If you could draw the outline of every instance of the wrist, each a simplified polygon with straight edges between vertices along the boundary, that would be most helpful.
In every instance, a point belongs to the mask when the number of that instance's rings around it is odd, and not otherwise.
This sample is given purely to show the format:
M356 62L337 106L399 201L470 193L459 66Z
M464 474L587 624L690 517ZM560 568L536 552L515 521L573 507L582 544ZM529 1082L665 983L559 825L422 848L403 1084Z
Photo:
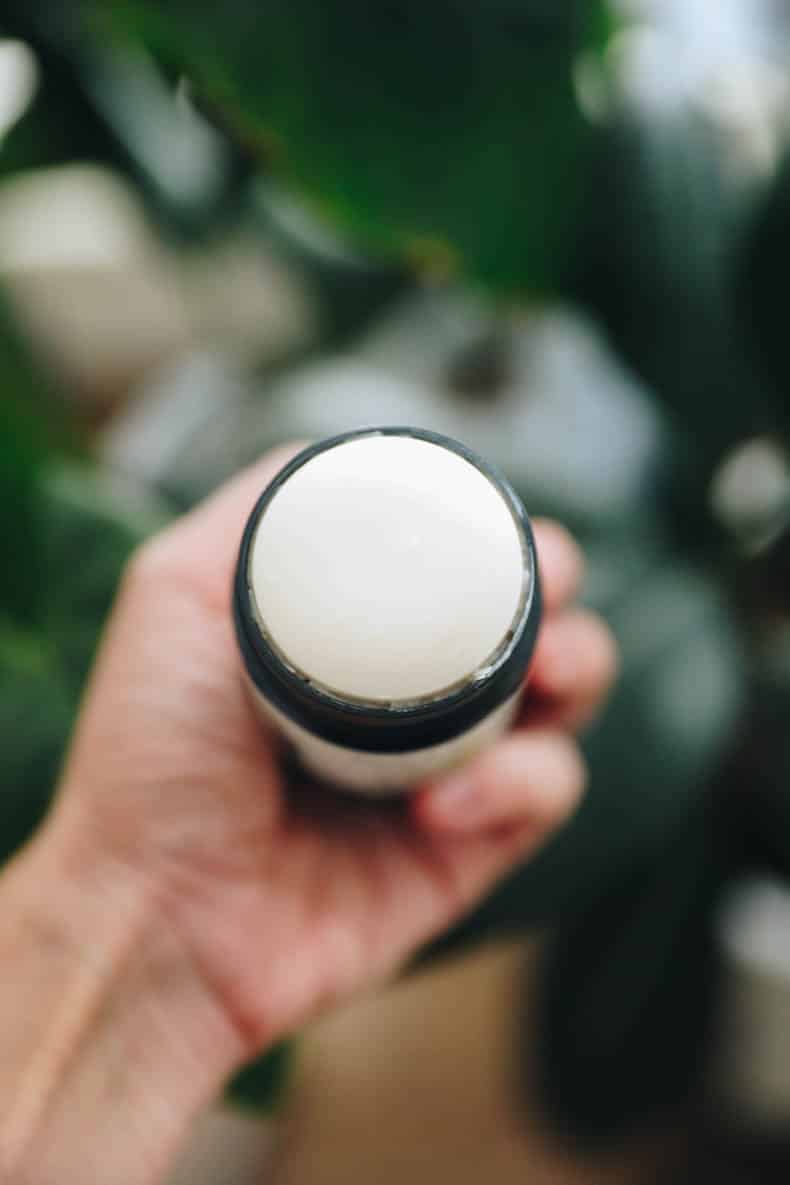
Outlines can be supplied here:
M0 1007L4 1052L0 1072L0 1178L43 1185L96 1180L142 1185L158 1180L188 1130L190 1120L215 1094L244 1057L243 1043L192 962L190 954L168 921L167 904L158 886L143 873L107 853L95 836L64 821L63 812L56 812L36 840L0 876L0 957L6 972L0 985Z

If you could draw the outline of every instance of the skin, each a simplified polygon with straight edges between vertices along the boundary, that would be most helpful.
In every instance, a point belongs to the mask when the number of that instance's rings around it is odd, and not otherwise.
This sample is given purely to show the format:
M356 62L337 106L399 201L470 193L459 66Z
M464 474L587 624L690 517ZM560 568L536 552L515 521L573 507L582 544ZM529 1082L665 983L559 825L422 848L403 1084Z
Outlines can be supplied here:
M528 857L574 811L586 776L572 732L594 712L616 672L615 646L600 619L570 606L583 574L581 553L562 527L538 522L536 534L547 608L521 721L514 731L466 767L390 805L355 801L303 784L285 784L279 740L263 728L244 692L229 612L231 578L244 521L261 488L294 452L272 454L143 548L128 569L92 676L54 809L36 839L0 877L0 958L7 971L0 983L0 1183L151 1185L162 1180L197 1115L241 1064L334 1003L390 974L422 944L453 922L516 863Z

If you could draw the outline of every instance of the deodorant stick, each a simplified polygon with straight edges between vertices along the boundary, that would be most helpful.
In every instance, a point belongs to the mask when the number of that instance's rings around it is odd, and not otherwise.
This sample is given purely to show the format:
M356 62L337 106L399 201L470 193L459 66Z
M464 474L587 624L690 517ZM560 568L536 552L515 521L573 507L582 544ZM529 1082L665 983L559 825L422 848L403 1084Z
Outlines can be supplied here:
M320 780L359 793L376 795L396 793L463 761L496 738L512 723L538 631L541 608L538 568L532 531L522 504L507 482L463 445L430 432L408 428L374 428L332 437L305 450L280 472L259 497L243 534L234 587L235 626L248 681L259 711L290 740L303 766Z

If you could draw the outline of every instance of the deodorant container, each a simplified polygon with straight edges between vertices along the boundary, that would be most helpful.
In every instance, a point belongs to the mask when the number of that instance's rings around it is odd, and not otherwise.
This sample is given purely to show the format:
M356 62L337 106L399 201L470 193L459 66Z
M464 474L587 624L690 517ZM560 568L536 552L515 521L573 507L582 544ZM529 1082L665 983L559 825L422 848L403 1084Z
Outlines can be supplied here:
M424 430L388 427L361 430L328 439L301 452L261 494L244 530L234 585L234 618L246 675L258 710L290 740L304 768L324 782L371 796L398 792L463 761L501 734L513 720L538 631L541 609L538 567L532 530L522 504L506 481L460 443Z

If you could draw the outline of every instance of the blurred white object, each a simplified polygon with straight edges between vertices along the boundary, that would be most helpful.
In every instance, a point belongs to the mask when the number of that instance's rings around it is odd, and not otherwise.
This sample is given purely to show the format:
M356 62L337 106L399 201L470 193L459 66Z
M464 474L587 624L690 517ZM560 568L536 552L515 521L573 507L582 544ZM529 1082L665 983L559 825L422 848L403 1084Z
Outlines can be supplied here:
M0 184L0 278L13 306L34 344L83 398L103 402L123 393L155 365L183 353L193 343L221 343L244 358L270 358L309 339L314 324L306 294L255 237L223 240L208 251L181 256L158 242L132 189L110 170L88 165L72 165L21 174Z
M259 389L240 390L238 377L230 377L230 395L223 397L219 371L212 377L202 361L184 360L158 375L111 430L106 446L113 462L154 482L181 502L193 502L270 447L286 440L313 440L372 425L412 426L436 431L464 443L505 473L533 513L553 513L577 528L618 526L641 514L643 527L665 447L664 422L643 387L614 355L601 332L579 313L560 305L536 308L500 325L487 302L461 290L429 290L403 298L346 351L291 367ZM472 395L458 390L455 378L460 360L499 327L506 336L502 377L488 389ZM168 448L155 442L169 422ZM145 461L145 439L150 440L150 458Z
M83 77L97 107L135 162L138 169L163 196L190 209L206 208L219 199L229 165L227 147L220 134L201 117L190 102L187 88L181 85L175 95L153 60L143 53L117 49L105 42L101 54L88 55Z
M130 190L110 172L93 166L66 166L19 175L0 184L0 277L14 308L34 343L77 390L96 399L110 396L157 359L186 345L189 337L189 325L172 265L159 249Z
M194 340L198 348L218 348L232 355L237 366L267 364L315 341L319 332L318 317L314 301L301 281L255 234L238 231L213 243L207 248L186 254L178 260L183 295Z
M718 136L723 165L736 185L772 177L790 133L790 76L786 67L790 49L790 9L771 0L614 0L626 24L613 38L608 52L609 66L625 100L654 121L689 114L701 115Z
M487 305L464 292L427 292L403 301L359 342L353 352L318 361L290 373L271 390L266 407L269 440L326 436L371 424L408 424L440 432L459 440L499 467L517 488L531 512L548 510L574 524L582 519L611 523L632 514L653 474L663 442L662 422L642 387L609 350L602 334L580 314L558 305L529 310L512 323L503 379L490 394L468 397L452 388L453 361L491 326Z
M784 522L786 509L790 501L790 458L786 448L780 440L769 437L756 437L742 443L723 460L714 477L710 495L713 509L720 521L752 549L758 549L771 541L774 533Z
M10 39L0 39L0 137L4 137L27 109L36 93L39 81L39 71L36 57L30 47L21 41Z
M271 1171L276 1130L276 1123L264 1116L225 1105L217 1104L197 1119L193 1125L189 1143L165 1185L265 1185L272 1180Z
M167 475L176 470L193 437L202 438L211 433L215 422L237 419L249 393L241 375L231 359L217 352L196 351L158 368L149 378L142 389L112 421L103 434L100 449L102 457L110 467L168 491ZM215 438L221 455L221 438L215 434Z
M740 1126L762 1131L773 1128L790 1130L790 889L779 882L765 879L746 882L729 898L719 918L718 939L725 972L722 1004L718 1027L718 1039L711 1080L712 1096Z

